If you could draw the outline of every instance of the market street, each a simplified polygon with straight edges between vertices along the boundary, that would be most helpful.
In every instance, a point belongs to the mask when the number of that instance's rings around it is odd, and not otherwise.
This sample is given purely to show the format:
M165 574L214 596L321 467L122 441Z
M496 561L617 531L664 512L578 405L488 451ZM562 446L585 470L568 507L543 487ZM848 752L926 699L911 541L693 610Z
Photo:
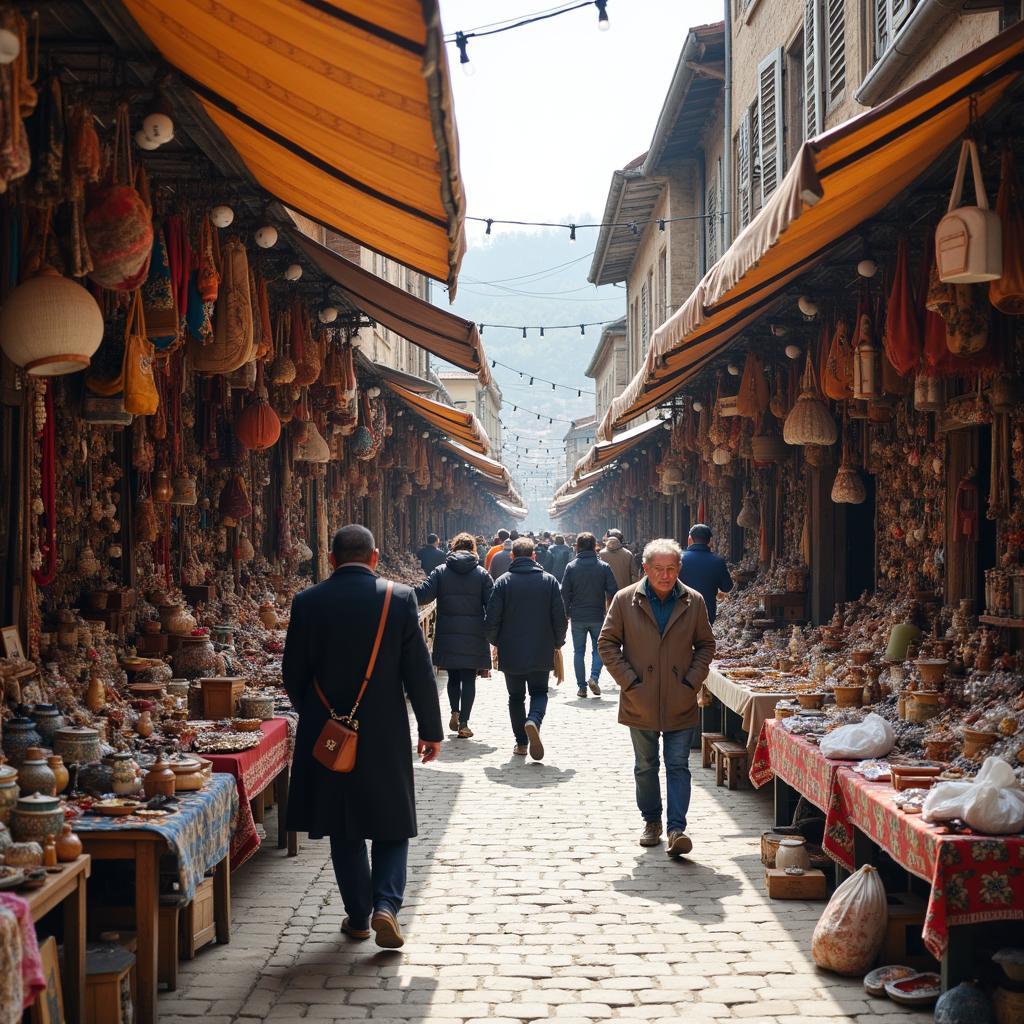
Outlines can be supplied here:
M771 822L770 786L761 792L716 790L713 774L693 754L694 791L689 830L695 843L691 861L671 862L662 846L645 850L637 845L640 824L633 801L631 749L627 730L617 725L613 682L604 674L605 696L581 700L565 684L551 700L543 732L548 752L542 765L513 756L502 677L480 681L471 740L446 742L439 762L416 770L420 836L411 847L408 900L401 916L408 943L399 954L353 943L338 934L342 912L325 842L302 841L298 860L289 860L270 843L233 878L233 934L229 947L209 947L181 968L178 991L160 996L161 1024L202 1018L206 1024L293 1020L512 1021L638 1018L647 1021L747 1020L753 1022L900 1021L926 1017L865 994L860 979L846 979L817 970L810 959L810 936L825 903L772 903L766 896L757 840Z

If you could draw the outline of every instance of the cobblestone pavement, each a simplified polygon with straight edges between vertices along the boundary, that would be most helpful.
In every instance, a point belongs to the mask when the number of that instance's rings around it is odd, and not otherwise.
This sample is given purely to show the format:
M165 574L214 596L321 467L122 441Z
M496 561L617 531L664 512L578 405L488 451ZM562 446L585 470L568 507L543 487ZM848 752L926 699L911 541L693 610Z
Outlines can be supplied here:
M759 854L759 834L771 824L770 794L720 789L693 755L694 788L689 827L695 845L690 860L671 862L663 846L648 850L637 845L640 823L633 799L631 750L627 730L616 723L615 686L605 677L606 696L581 700L567 683L552 695L543 734L548 753L542 764L512 757L503 679L497 675L479 683L473 740L446 742L438 763L416 767L420 836L412 845L407 902L401 917L407 941L402 952L382 952L371 943L354 944L338 933L343 913L324 842L302 841L299 858L287 859L270 843L233 878L233 933L230 945L209 947L183 966L177 991L160 996L160 1024L310 1020L506 1024L553 1019L559 1024L620 1018L673 1022L741 1020L751 1024L846 1022L893 1024L931 1019L866 996L860 982L818 972L809 956L810 936L823 904L767 900Z

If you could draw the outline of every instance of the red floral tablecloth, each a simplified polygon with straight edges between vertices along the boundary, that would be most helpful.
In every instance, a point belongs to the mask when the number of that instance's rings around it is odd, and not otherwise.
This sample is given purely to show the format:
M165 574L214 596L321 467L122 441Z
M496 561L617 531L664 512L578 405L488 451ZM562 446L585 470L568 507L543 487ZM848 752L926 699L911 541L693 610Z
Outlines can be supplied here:
M267 787L290 762L291 750L288 722L282 718L274 718L262 723L263 740L258 746L240 753L203 755L213 762L213 771L231 774L236 780L239 799L238 823L231 843L230 860L231 869L235 870L255 853L261 842L255 823L250 801Z
M830 809L826 825L825 849L836 859L853 869L853 828L859 829L906 870L929 882L931 886L922 939L934 956L941 957L946 947L950 927L1006 920L1024 920L1024 836L996 837L950 834L942 824L930 825L917 814L907 815L894 805L895 791L888 782L869 782L849 769L842 769L836 780L837 798Z

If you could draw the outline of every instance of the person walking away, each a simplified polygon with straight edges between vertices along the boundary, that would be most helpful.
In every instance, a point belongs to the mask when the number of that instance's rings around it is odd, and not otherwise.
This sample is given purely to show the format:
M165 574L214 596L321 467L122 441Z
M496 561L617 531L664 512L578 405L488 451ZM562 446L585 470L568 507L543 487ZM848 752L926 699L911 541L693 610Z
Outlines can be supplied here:
M712 533L709 527L703 524L695 524L689 531L689 544L682 556L680 578L684 584L698 591L704 598L710 624L714 624L717 614L717 597L719 592L726 593L732 590L734 584L725 559L711 551L710 544Z
M498 648L498 667L504 673L509 697L509 715L515 739L514 755L525 755L528 749L533 760L541 760L545 754L540 732L547 706L548 677L554 665L554 651L564 645L568 625L557 581L535 563L533 541L522 537L513 544L513 560L508 572L497 580L486 610L485 625L488 640ZM525 704L527 692L530 699L528 713Z
M545 569L561 583L567 566L573 557L573 551L565 542L565 537L558 533L554 538L554 542L548 552L548 561Z
M427 543L417 553L424 575L429 576L434 569L445 562L445 554L440 548L440 541L438 535L432 533L427 536Z
M476 692L476 676L491 668L490 651L484 631L484 613L493 588L493 580L479 562L474 539L469 533L460 533L452 540L452 551L448 554L444 565L435 568L426 581L414 589L420 607L436 600L437 609L432 656L433 665L448 672L447 690L451 709L449 728L464 740L473 736L469 723Z
M496 554L501 551L510 537L510 532L504 529L500 529L495 536L493 544L488 550L484 559L484 567L489 571L493 559Z
M609 529L606 534L605 545L599 556L602 561L609 565L614 575L618 589L622 589L637 581L639 577L632 551L624 546L622 532L616 529Z
M544 533L539 537L535 541L536 562L547 571L548 569L548 555L551 542L550 534Z
M698 720L697 691L706 678L716 648L703 597L678 579L683 551L673 539L661 539L650 542L643 551L644 579L616 593L600 634L599 649L606 667L620 687L619 722L629 727L635 756L634 771L637 804L644 822L640 845L647 847L659 845L662 833L662 803L659 754L660 743L666 768L668 855L678 857L692 851L692 842L686 831L691 785L689 754Z
M501 550L492 558L489 570L492 579L496 581L499 577L509 570L513 560L513 546L519 535L514 529L505 541Z
M570 622L574 651L574 666L577 685L577 696L585 699L588 695L587 686L596 696L601 694L599 682L602 663L598 650L598 639L609 601L619 591L612 569L596 556L596 537L587 531L577 535L576 545L577 557L566 566L561 586L562 600ZM586 676L586 648L588 635L591 641L592 657L590 676Z
M330 559L334 572L326 580L299 593L293 600L282 666L284 686L299 716L286 822L288 830L309 832L311 838L329 837L332 863L346 913L340 929L353 940L366 940L373 929L378 946L397 949L405 943L397 920L405 892L409 841L418 834L406 696L411 704L418 731L417 753L424 765L438 757L443 734L437 691L429 654L419 623L416 599L411 588L379 578L375 571L379 558L372 532L360 525L347 525L334 534ZM358 745L354 769L347 773L332 771L313 757L313 748L330 714L345 715L355 706L375 646L378 652L357 709ZM380 643L374 643L383 622Z

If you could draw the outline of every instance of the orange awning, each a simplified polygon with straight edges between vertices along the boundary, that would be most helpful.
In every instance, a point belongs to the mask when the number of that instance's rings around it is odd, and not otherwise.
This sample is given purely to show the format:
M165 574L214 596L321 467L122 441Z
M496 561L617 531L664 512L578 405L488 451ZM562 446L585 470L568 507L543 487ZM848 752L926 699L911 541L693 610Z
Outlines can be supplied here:
M658 430L665 427L665 421L658 419L645 423L618 434L609 441L600 441L587 452L576 464L573 476L577 481L581 481L584 475L603 468L645 442L656 439Z
M407 389L385 378L384 384L409 407L424 419L450 437L476 452L486 456L490 449L490 441L483 427L474 414L449 406Z
M464 462L482 475L481 485L493 493L504 497L518 507L522 507L522 500L515 487L507 468L501 463L473 451L453 440L445 440L443 445Z
M430 303L379 277L295 229L289 232L290 239L314 264L326 276L337 283L351 304L385 327L439 357L477 375L485 386L493 380L476 325Z
M464 248L465 206L447 60L436 0L173 0L124 0L125 6L174 71L192 89L208 116L232 145L260 186L286 206L392 259L447 284L453 297Z
M839 240L882 209L926 171L967 130L972 99L979 117L989 111L1021 74L1021 55L1024 51L1023 22L894 98L805 143L775 194L701 281L687 300L654 334L643 367L614 402L600 425L597 436L608 438L625 424L672 396L728 343L775 302L789 283L819 262Z

